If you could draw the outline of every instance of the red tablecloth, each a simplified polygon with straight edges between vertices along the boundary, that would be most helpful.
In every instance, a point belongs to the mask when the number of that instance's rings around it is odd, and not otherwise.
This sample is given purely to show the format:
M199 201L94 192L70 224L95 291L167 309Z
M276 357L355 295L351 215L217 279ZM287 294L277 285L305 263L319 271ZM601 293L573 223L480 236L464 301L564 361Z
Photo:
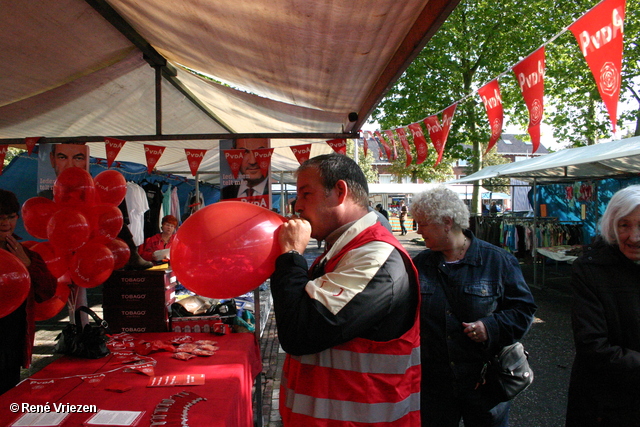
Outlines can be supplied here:
M253 381L262 369L259 347L253 334L241 333L219 336L208 334L145 333L132 335L135 339L152 340L167 340L177 336L189 335L195 340L216 340L219 349L212 357L199 357L186 361L174 359L169 352L155 352L148 355L157 361L155 368L155 376L175 374L205 374L205 384L194 386L147 387L150 377L140 373L124 372L114 355L95 360L62 357L33 375L32 379L54 379L53 383L39 390L32 390L32 385L28 379L0 397L0 426L10 426L23 412L11 412L11 404L53 405L53 403L73 405L96 405L97 409L114 410L147 411L138 425L148 426L156 405L172 395L184 390L190 391L208 399L192 406L189 410L189 426L209 426L253 427L252 394ZM72 413L63 422L62 427L80 426L93 414L87 413ZM105 372L104 378L94 385L78 376ZM132 389L123 393L105 390L116 383L130 385Z

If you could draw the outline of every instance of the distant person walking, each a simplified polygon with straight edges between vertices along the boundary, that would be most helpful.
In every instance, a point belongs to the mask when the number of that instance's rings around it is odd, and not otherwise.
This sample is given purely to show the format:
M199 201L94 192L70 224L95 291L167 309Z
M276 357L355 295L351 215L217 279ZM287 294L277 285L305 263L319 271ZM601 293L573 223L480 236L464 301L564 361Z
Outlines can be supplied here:
M400 205L399 219L401 230L401 235L405 235L407 234L407 230L405 226L405 223L408 212L408 209L403 200L402 202L401 200Z
M383 208L381 204L377 204L376 206L376 210L382 214L388 221L389 219L388 211Z

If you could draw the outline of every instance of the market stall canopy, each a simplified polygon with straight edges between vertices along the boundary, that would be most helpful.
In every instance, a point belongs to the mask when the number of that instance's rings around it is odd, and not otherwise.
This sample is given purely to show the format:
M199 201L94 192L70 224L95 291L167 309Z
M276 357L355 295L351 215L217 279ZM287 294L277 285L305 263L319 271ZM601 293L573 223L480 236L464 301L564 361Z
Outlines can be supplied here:
M429 40L456 5L459 0L368 0L364 1L294 0L148 0L63 0L48 2L0 0L0 58L4 69L0 77L0 143L20 145L25 137L44 137L43 142L88 142L93 156L105 157L104 136L127 140L117 159L145 163L143 143L167 147L156 167L162 172L188 172L184 148L208 149L200 171L219 172L218 145L219 139L258 136L272 137L274 171L289 171L298 166L289 146L313 142L311 156L332 151L325 139L355 136L376 105Z
M589 146L561 150L552 154L506 164L486 167L475 173L456 180L451 181L447 184L466 183L498 177L508 177L530 182L535 181L540 184L546 184L610 178L620 178L640 174L640 136Z

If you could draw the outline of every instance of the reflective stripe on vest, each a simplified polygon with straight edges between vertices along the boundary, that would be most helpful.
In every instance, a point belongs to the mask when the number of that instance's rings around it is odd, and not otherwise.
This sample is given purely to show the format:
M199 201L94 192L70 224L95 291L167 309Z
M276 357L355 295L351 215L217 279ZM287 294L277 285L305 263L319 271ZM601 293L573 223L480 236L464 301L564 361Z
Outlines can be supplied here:
M387 423L397 421L413 411L420 411L420 391L415 391L399 402L359 402L310 396L296 391L288 387L286 375L283 377L281 403L293 413L319 419L368 423ZM331 348L316 354L288 357L305 365L348 371L360 374L381 375L404 375L413 367L420 365L420 347L413 347L410 354L399 354L363 353Z
M411 354L397 355L392 354L366 353L356 353L351 351L332 348L318 353L301 356L290 356L304 364L343 370L354 371L362 373L385 374L404 374L409 367L420 365L420 347L411 348Z
M296 394L285 386L285 406L294 413L320 419L327 419L347 422L370 423L387 423L397 421L411 412L420 410L420 392L414 393L402 401L394 403L387 402L381 403L367 403L317 398L311 396Z

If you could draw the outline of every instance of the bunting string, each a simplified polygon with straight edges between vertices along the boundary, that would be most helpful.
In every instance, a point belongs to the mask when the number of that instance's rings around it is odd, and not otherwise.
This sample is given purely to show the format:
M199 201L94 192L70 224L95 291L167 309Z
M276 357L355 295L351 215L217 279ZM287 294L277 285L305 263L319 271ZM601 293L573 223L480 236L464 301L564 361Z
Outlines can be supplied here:
M537 149L540 141L540 125L543 114L544 79L545 67L545 47L569 30L572 31L595 79L601 96L608 110L614 134L616 130L617 106L620 91L623 43L623 26L626 4L626 0L603 0L541 45L535 51L508 68L480 88L471 92L445 108L420 120L395 129L396 133L405 127L414 128L422 122L427 126L429 136L439 155L436 165L440 162L441 156L440 151L446 142L446 131L444 141L439 133L432 133L429 126L440 127L438 116L442 113L443 121L448 120L447 113L453 106L466 102L477 94L481 97L488 115L492 134L484 153L489 151L497 140L496 129L500 123L500 133L503 119L502 103L498 87L492 102L488 103L486 97L481 94L482 89L496 82L508 73L514 72L529 111L530 121L528 130L532 139L534 153ZM375 131L372 139L385 146L382 135L386 135L395 148L393 130ZM500 105L499 113L489 111L489 107L495 107L496 99ZM500 114L499 120L495 114ZM394 158L387 156L390 161Z

